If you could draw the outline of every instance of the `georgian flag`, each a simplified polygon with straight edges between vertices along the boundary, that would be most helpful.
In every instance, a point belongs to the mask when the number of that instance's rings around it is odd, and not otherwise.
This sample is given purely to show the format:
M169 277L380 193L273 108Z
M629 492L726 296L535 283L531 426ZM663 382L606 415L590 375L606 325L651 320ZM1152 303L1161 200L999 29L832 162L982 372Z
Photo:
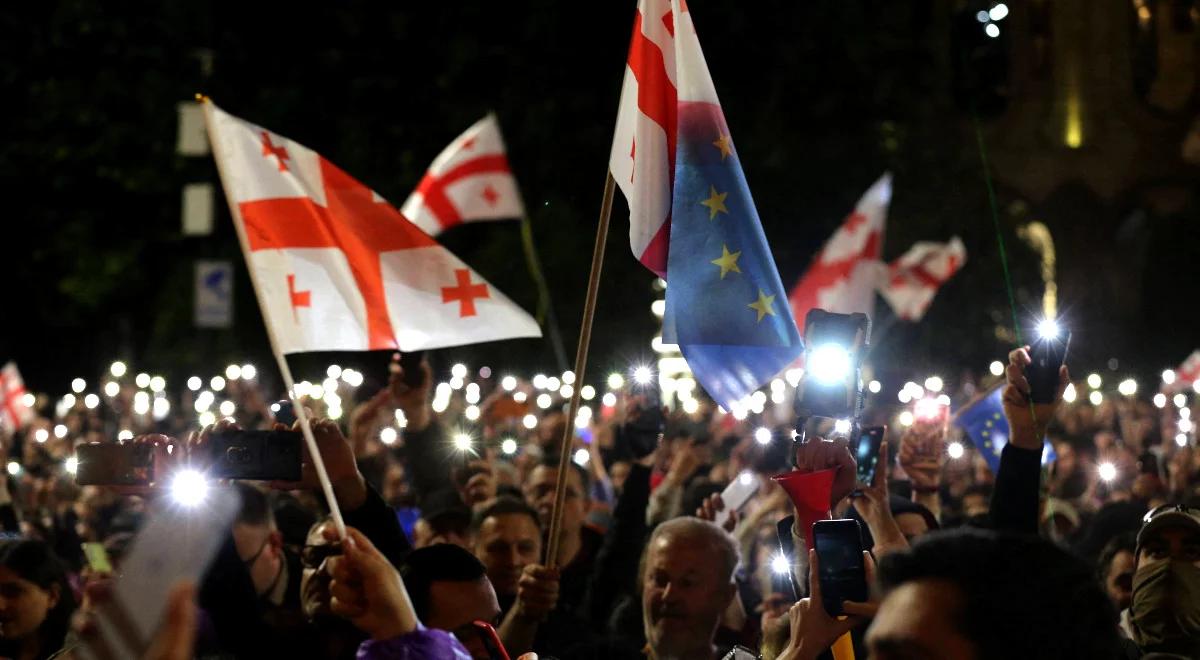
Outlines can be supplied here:
M12 431L17 430L33 418L33 410L27 405L26 398L27 393L23 380L15 363L10 361L0 368L0 427Z
M508 163L505 146L495 114L489 114L469 128L442 151L433 162L417 187L401 207L402 214L428 234L434 236L451 227L468 222L523 218L525 212L516 181Z
M899 318L910 321L921 320L938 289L963 266L966 260L966 250L961 240L954 236L948 243L942 243L921 241L916 243L903 255L888 266L887 281L879 292L891 306Z
M529 315L396 210L388 202L317 153L300 144L228 114L209 101L205 105L209 136L249 270L256 284L263 315L283 353L326 350L427 349L519 337L540 337L539 327Z

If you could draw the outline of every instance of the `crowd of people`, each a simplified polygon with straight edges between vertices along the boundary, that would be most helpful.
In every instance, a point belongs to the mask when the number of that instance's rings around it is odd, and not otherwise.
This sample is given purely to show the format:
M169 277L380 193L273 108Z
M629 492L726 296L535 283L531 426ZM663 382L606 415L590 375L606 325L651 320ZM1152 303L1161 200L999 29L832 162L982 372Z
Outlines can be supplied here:
M1056 403L1029 404L1025 351L1017 350L994 378L905 388L910 400L946 396L960 406L994 386L1002 387L1009 441L994 466L946 416L928 420L882 395L870 395L862 424L889 424L872 483L857 483L855 458L842 436L794 438L790 401L796 382L790 373L741 410L724 411L694 388L657 424L656 383L642 374L609 377L603 394L567 375L526 380L455 365L441 383L427 361L408 375L393 361L390 380L375 387L355 371L331 367L321 383L302 383L299 390L348 533L340 538L306 449L301 482L232 482L241 505L211 566L197 585L180 584L162 606L162 626L146 657L481 658L719 658L1200 658L1200 458L1194 448L1195 396L1074 395L1091 387L1064 372ZM83 441L170 445L177 460L221 430L286 428L288 404L272 403L252 368L240 367L169 396L164 385L113 367L102 394L34 397L35 417L3 439L8 478L0 481L0 656L26 659L80 655L95 637L94 614L121 575L121 560L164 492L162 479L140 490L75 485L75 447ZM859 521L871 590L865 602L844 602L839 617L828 614L811 539L811 521L771 477L792 471L834 470L826 517ZM731 513L720 494L735 479L753 486L754 496ZM113 566L104 571L81 552L82 543L102 543ZM564 406L576 386L585 387L584 410L569 420ZM558 538L549 538L560 482L563 488ZM1043 465L1044 440L1050 440L1054 459Z

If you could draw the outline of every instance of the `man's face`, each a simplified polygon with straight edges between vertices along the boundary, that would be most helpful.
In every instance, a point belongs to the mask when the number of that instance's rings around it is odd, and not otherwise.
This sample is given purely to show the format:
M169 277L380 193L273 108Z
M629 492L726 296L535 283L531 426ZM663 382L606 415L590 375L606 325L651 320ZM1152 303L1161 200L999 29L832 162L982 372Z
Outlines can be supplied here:
M1174 560L1189 562L1200 568L1200 532L1188 527L1164 527L1145 540L1140 549L1137 559L1137 565L1139 569L1156 563Z
M549 528L553 511L558 470L552 467L538 465L531 474L524 489L526 500L532 504L538 513L544 528ZM568 468L568 476L566 480L562 521L564 533L578 533L586 516L586 507L587 501L584 496L582 480L577 472L572 468Z
M1119 552L1114 556L1105 576L1104 586L1108 596L1118 611L1124 610L1130 606L1132 598L1132 580L1135 569L1135 558L1133 553L1125 550Z
M51 609L57 604L59 596L57 585L49 590L43 589L36 584L22 578L9 568L0 568L0 639L9 640L21 640L36 634Z
M261 596L271 589L281 569L282 561L282 540L278 532L265 526L236 523L233 527L233 535L238 554L250 576L257 594Z
M517 583L525 566L537 562L541 553L541 536L540 529L529 516L521 513L510 513L488 517L481 526L475 545L475 555L486 567L488 577L499 596L516 596Z
M301 603L306 617L310 621L318 616L331 614L329 586L331 577L327 571L327 561L322 557L316 566L309 566L307 559L303 566L300 588ZM305 542L306 548L325 548L328 544L322 533L324 529L330 523L319 523L311 528ZM312 551L305 550L306 555ZM310 553L315 555L320 553Z
M476 660L490 660L490 656L481 641L477 629L471 624L478 619L495 625L500 613L500 609L495 591L487 577L474 581L433 581L430 586L429 614L425 623L428 627L448 631L454 634Z
M656 538L648 550L642 592L644 628L647 640L657 657L678 657L706 644L711 645L720 618L735 593L735 586L724 576L718 575L722 560L720 552L710 540L689 535L667 533Z
M963 608L962 596L958 588L946 580L922 579L903 584L887 595L882 602L878 613L868 631L866 640L872 660L931 660L939 658L955 658L961 660L971 660L978 657L973 643L958 631L953 619Z

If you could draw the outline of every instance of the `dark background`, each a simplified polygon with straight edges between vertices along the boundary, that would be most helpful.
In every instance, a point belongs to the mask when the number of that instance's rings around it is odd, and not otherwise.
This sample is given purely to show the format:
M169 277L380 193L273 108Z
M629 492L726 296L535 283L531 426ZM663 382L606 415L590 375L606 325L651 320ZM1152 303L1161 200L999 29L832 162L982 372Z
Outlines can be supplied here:
M253 362L273 376L266 338L223 197L217 198L216 232L210 237L181 236L181 188L187 182L217 180L212 159L176 156L177 103L205 92L226 110L317 150L393 202L400 205L439 150L487 111L497 112L531 218L568 354L572 356L635 3L626 1L274 4L270 3L77 1L5 4L0 9L0 181L2 189L0 362L15 358L32 390L62 393L76 375L91 380L115 358L170 379L218 372L228 361ZM1182 108L1153 114L1153 132L1107 131L1074 152L1015 110L1057 94L1055 76L1043 81L1025 60L1049 40L1070 38L1041 26L1046 2L1014 2L999 39L987 39L973 16L992 2L832 0L789 2L690 1L690 9L783 281L789 288L864 190L886 169L896 176L884 250L892 260L916 241L962 236L968 251L967 267L939 293L921 324L896 322L880 301L874 362L879 371L901 376L984 368L1011 344L1011 321L973 121L977 116L989 148L1005 149L1010 130L1035 137L994 164L1002 238L1007 242L1019 316L1026 322L1039 310L1042 288L1037 256L1014 235L1017 226L1035 217L1050 226L1057 243L1060 310L1073 330L1076 375L1117 358L1119 372L1149 374L1176 363L1200 343L1197 167L1180 161L1179 146L1200 105L1195 89ZM593 375L651 357L653 278L629 254L625 203L618 193L591 353ZM442 236L442 242L529 311L537 305L515 222L461 227ZM1086 48L1131 65L1131 78L1111 81L1116 91L1091 97L1090 116L1104 117L1113 94L1138 107L1161 70L1155 56L1158 33L1139 31L1129 2L1106 14L1130 39ZM225 257L237 263L235 327L224 332L191 326L194 259ZM437 359L531 372L559 368L547 341L520 340L440 351ZM313 377L332 359L381 374L382 355L295 356L296 378ZM1157 2L1153 11L1183 10L1171 29L1197 42L1191 2ZM1039 188L1022 182L1022 162L1036 156L1058 177ZM1124 136L1137 144L1136 159L1115 158L1105 144ZM1120 172L1116 183L1097 184L1089 169Z

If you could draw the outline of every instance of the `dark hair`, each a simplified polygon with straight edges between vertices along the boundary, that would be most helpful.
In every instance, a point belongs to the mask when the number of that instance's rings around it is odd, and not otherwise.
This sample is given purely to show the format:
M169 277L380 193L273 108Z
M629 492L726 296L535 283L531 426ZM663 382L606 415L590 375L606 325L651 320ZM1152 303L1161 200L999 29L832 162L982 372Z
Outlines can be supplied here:
M962 499L968 496L981 496L990 500L993 490L991 485L987 484L973 484L965 489L962 495Z
M524 501L514 497L505 496L496 498L494 502L484 509L476 513L472 521L471 532L477 532L489 517L511 514L527 515L533 522L540 530L540 520L537 512Z
M21 578L34 584L46 591L51 591L54 585L58 585L58 600L56 605L48 611L38 631L41 637L41 657L47 657L60 649L68 631L71 616L76 606L73 592L67 581L65 567L45 542L30 540L13 540L0 543L0 566L11 570ZM0 648L0 652L6 653L10 650Z
M1133 532L1124 532L1114 537L1105 545L1100 554L1097 563L1097 575L1103 585L1113 561L1122 551L1126 551L1136 556L1136 542L1137 534Z
M590 498L590 490L591 480L588 471L570 459L568 462L569 468L576 472L581 482L582 490L581 495L585 500ZM545 454L538 465L557 471L560 463L560 454Z
M1116 658L1120 648L1115 612L1087 564L1041 537L966 528L926 535L917 541L910 550L885 556L879 564L880 581L885 593L911 581L926 579L945 580L959 588L962 608L950 614L958 631L973 643L982 660L1013 658L1028 660L1075 658Z
M430 600L432 583L437 581L470 582L476 581L486 576L486 568L474 555L457 545L442 543L415 550L409 554L400 567L400 572L418 619L427 620L430 613Z
M240 481L234 483L241 500L241 506L235 521L236 523L255 526L270 526L274 524L273 514L268 496L262 490Z

